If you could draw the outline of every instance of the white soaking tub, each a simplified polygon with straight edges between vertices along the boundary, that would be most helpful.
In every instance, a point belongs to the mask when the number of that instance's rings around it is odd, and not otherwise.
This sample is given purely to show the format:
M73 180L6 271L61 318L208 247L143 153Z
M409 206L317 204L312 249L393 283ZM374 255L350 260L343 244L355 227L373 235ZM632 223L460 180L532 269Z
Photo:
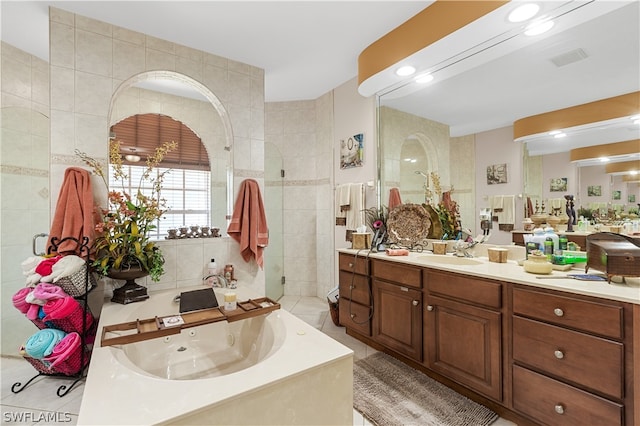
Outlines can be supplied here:
M268 314L230 323L223 321L182 330L180 334L124 345L100 347L99 337L92 356L77 424L191 424L223 425L352 424L353 402L352 377L353 355L352 351L284 310L280 309ZM172 300L179 292L202 289L198 286L153 293L147 301L123 305L106 303L101 314L98 335L104 326L140 319L176 314L179 306ZM254 297L242 289L237 289L239 301ZM222 301L224 289L216 289L218 300Z

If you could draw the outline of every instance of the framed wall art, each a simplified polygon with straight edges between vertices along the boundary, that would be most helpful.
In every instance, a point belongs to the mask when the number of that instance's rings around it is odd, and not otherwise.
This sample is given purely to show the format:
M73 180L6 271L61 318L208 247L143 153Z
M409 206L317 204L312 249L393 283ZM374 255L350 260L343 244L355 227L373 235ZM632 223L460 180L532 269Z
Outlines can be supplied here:
M487 166L486 176L488 185L495 184L502 184L508 182L507 175L507 163L503 164L499 164Z
M550 192L566 192L567 190L567 184L568 180L565 176L565 178L552 178L550 182Z
M364 151L364 133L359 133L348 138L340 140L340 168L345 169L355 167L363 167Z
M591 185L587 187L587 196L601 196L602 194L601 186L599 185Z

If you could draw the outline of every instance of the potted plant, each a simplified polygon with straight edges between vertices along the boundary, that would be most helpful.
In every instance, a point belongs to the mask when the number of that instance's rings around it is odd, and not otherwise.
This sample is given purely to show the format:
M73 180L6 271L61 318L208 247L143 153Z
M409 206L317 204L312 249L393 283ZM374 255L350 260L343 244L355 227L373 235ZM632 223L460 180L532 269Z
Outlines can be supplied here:
M124 304L148 299L147 288L135 283L135 279L149 275L153 281L158 281L163 273L164 258L161 251L149 237L150 232L156 228L156 222L166 211L165 200L159 197L164 177L168 170L158 174L154 170L168 153L178 148L176 142L166 142L157 148L154 155L147 157L146 166L139 180L134 196L128 192L125 185L129 178L123 167L119 141L111 141L109 148L109 160L113 170L115 180L122 186L117 190L109 187L107 176L101 164L85 153L76 150L76 154L91 168L93 173L100 176L108 190L108 207L100 210L101 221L95 225L96 236L92 250L94 257L92 265L99 274L115 279L127 280L124 286L114 291L112 301ZM145 194L142 189L146 181L149 190Z

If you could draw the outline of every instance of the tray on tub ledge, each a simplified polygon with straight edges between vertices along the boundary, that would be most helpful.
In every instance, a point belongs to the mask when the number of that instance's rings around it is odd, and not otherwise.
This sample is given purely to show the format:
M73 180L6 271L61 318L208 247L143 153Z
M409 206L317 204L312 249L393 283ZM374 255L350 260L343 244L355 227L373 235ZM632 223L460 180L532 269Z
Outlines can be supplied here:
M266 314L280 308L280 304L266 297L239 301L235 310L226 311L223 306L178 314L151 318L104 326L102 330L101 346L121 345L177 334L183 329L221 321L233 322Z

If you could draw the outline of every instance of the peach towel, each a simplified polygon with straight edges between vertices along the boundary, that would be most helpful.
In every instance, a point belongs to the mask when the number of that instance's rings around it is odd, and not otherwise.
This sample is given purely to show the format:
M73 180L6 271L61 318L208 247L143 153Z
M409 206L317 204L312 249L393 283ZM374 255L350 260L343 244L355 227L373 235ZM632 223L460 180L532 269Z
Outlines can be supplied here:
M408 256L409 254L409 250L405 249L386 249L386 254L390 256Z
M395 187L390 189L388 205L388 209L389 211L393 210L397 206L402 204L400 193L398 188Z
M250 261L251 257L254 257L258 265L263 269L263 253L264 249L268 244L268 228L262 199L258 183L252 179L246 179L241 183L237 198L234 207L233 215L227 231L230 237L237 241L240 245L240 251L243 258L246 262Z
M47 252L52 249L51 238L56 237L60 239L73 237L82 242L83 237L88 236L90 248L94 238L95 218L94 202L90 174L86 169L71 167L65 170L64 179L59 195L53 220L49 234L49 240L47 244ZM87 253L79 253L75 241L64 241L58 248L57 252L61 254L74 254L85 257Z

